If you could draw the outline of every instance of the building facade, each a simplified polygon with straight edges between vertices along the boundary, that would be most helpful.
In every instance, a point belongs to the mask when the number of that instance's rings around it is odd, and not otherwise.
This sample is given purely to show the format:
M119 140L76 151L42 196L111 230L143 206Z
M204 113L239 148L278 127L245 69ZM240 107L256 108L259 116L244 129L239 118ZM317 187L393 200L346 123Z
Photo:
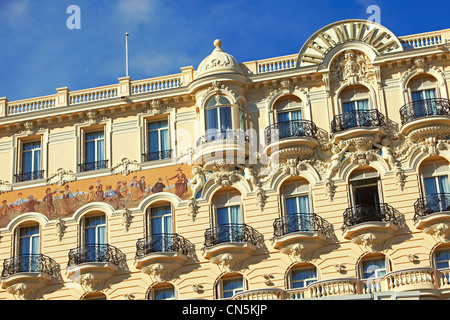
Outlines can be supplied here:
M179 74L141 80L120 77L117 84L77 91L59 87L54 95L17 101L0 100L0 258L3 263L0 299L109 299L231 299L236 300L281 299L446 299L450 291L450 187L449 182L450 138L450 29L398 37L385 27L362 20L344 20L324 27L311 36L297 54L241 63L223 49L220 39L214 42L211 53L196 67L183 67Z

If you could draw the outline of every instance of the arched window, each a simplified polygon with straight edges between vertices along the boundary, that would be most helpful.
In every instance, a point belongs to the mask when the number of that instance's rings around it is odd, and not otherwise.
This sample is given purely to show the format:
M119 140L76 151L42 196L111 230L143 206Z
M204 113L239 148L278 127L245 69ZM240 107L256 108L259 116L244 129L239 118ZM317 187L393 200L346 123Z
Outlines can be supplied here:
M352 86L344 89L340 94L340 99L343 113L346 113L354 111L368 111L371 109L373 109L369 90L365 87L360 85L358 86Z
M351 183L349 184L351 192L351 203L352 207L379 204L382 202L381 182L377 171L368 167L367 169L363 170L359 170L351 174L349 181Z
M163 283L157 285L153 287L148 296L149 300L175 300L175 289L173 285L167 283Z
M242 275L238 274L227 274L219 279L216 285L216 299L228 299L239 293L247 290L247 283L245 279Z
M370 293L376 291L380 291L381 287L380 281L390 270L390 264L389 259L385 256L381 254L369 254L360 261L359 268L359 278L363 280L364 290L365 292Z
M213 200L215 216L214 217L214 223L216 227L217 233L219 243L228 242L238 242L242 233L242 230L241 226L243 222L241 203L241 196L239 192L233 188L228 191L222 192L215 195Z
M318 280L318 276L316 267L311 264L306 264L302 265L298 265L293 267L290 271L288 275L288 289L304 288Z
M173 239L172 207L171 204L162 204L153 206L148 210L149 218L149 233L151 240L152 250L156 252L165 252L170 251L170 247L172 249Z
M87 262L101 262L105 261L107 254L108 249L107 246L106 218L104 214L100 214L98 215L91 215L84 217L82 221L83 227L84 237L82 238L84 247L83 251L84 255L83 259Z
M422 100L430 99L434 99L438 97L438 92L437 88L438 88L436 79L432 76L428 75L419 75L411 79L409 83L410 97L412 102L416 102Z
M420 169L421 186L423 198L418 200L415 206L416 214L421 215L426 215L438 212L450 211L450 198L449 169L448 162L443 159L435 159L437 160L428 161L421 164Z
M275 108L278 123L297 120L302 120L302 103L300 99L294 96L285 96L287 97L282 97L278 99L275 103L274 110Z
M31 225L21 226L16 230L18 238L17 248L18 260L19 262L17 266L19 270L18 272L39 272L40 250L40 228L38 224L33 224Z
M313 230L314 218L312 215L309 183L305 180L295 180L283 184L282 189L283 207L284 215L286 219L285 228L287 228L287 233L299 231L309 231Z
M91 292L87 294L81 299L84 300L107 300L107 299L106 295L100 292Z

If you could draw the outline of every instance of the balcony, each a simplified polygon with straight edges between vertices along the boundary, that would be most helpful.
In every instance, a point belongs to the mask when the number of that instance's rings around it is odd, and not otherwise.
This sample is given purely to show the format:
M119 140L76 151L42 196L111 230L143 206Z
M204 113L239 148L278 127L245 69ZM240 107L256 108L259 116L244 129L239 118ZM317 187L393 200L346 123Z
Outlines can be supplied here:
M437 299L441 298L445 299L450 289L450 283L449 279L450 269L438 269L427 267L419 267L393 271L380 278L359 279L351 277L349 278L336 278L318 281L312 283L306 287L284 290L280 288L265 288L257 289L241 292L233 296L231 300L295 300L336 298L341 299L345 297L354 300L359 299L398 298L404 297L408 299Z
M435 99L429 99L414 101L403 106L400 110L401 122L402 124L401 133L405 135L409 135L414 142L429 136L435 136L437 137L450 134L450 101L447 99L433 98Z
M332 140L335 144L342 140L349 140L349 139L365 137L375 140L379 140L386 135L385 131L386 123L385 117L382 113L375 109L368 110L355 110L347 112L346 113L334 116L331 124Z
M217 131L209 132L198 139L196 145L194 162L198 164L205 165L204 169L208 171L213 170L217 162L225 162L226 164L245 163L245 159L249 156L249 137L241 130L227 130L225 131Z
M193 245L183 237L177 234L168 234L162 233L139 239L136 244L136 248L135 267L146 274L152 274L158 282L163 282L169 280L173 274L173 272L181 267L183 263L187 261L190 248Z
M324 231L324 220L319 216L314 213L302 213L298 214L293 214L281 217L276 219L273 224L274 230L273 247L280 250L281 252L289 255L294 258L297 262L302 262L309 260L314 251L320 248L326 240L326 237Z
M80 172L84 172L98 170L102 169L106 169L108 166L108 160L102 160L100 161L90 162L79 164L78 163L79 171Z
M234 272L240 269L242 262L260 247L262 240L262 235L257 231L246 224L224 224L205 230L205 240L203 248L203 254L204 258L210 260L212 263L220 265L224 268L226 272Z
M419 198L414 204L415 215L414 216L414 224L416 228L434 236L439 242L448 242L450 239L450 194L442 193L434 194L430 196Z
M69 259L66 273L67 273L68 278L82 285L86 291L91 292L101 290L106 280L112 276L119 268L122 254L117 248L108 244L89 244L70 250L68 256Z
M297 156L304 158L310 157L315 148L319 145L318 140L318 129L312 121L304 120L292 120L273 124L265 129L266 146L264 152L269 156L280 152L283 153L283 150L295 149Z
M144 154L143 155L144 162L162 160L171 159L173 156L173 151L171 148L170 150L166 150L153 152L149 152Z
M398 228L398 223L394 208L387 204L383 203L376 203L372 204L364 204L346 209L343 215L344 223L341 230L344 232L344 238L350 240L354 243L361 245L369 252L375 252L381 250L385 241L392 237Z
M2 288L15 295L17 299L26 300L35 298L38 291L44 287L50 282L57 271L57 265L55 261L47 256L40 254L27 254L23 255L20 255L4 260L3 265L2 278Z
M43 170L39 170L41 171L36 171L24 173L15 174L14 176L14 180L16 183L20 182L24 182L34 180L43 179L45 171Z

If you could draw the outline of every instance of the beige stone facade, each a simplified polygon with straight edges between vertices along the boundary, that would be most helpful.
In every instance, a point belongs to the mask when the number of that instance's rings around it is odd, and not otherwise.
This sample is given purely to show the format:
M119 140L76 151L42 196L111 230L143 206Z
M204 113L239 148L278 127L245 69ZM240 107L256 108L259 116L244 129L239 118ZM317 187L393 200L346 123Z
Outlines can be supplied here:
M0 100L0 258L3 263L0 299L76 300L81 299L250 299L446 299L450 291L450 186L448 182L450 153L450 64L450 29L399 37L384 27L361 20L343 20L325 27L311 36L296 55L239 63L217 39L210 54L196 67L183 67L179 74L141 80L119 78L117 84L77 91L59 87L54 95L18 101Z

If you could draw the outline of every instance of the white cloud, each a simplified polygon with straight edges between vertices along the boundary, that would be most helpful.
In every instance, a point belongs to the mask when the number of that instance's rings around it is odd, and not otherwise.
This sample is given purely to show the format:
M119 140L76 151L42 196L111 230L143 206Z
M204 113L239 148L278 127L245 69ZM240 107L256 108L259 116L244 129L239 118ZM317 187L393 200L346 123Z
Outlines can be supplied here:
M121 20L121 22L126 24L131 27L134 27L140 23L145 22L149 22L153 15L157 1L153 0L118 0L117 5L117 12Z

